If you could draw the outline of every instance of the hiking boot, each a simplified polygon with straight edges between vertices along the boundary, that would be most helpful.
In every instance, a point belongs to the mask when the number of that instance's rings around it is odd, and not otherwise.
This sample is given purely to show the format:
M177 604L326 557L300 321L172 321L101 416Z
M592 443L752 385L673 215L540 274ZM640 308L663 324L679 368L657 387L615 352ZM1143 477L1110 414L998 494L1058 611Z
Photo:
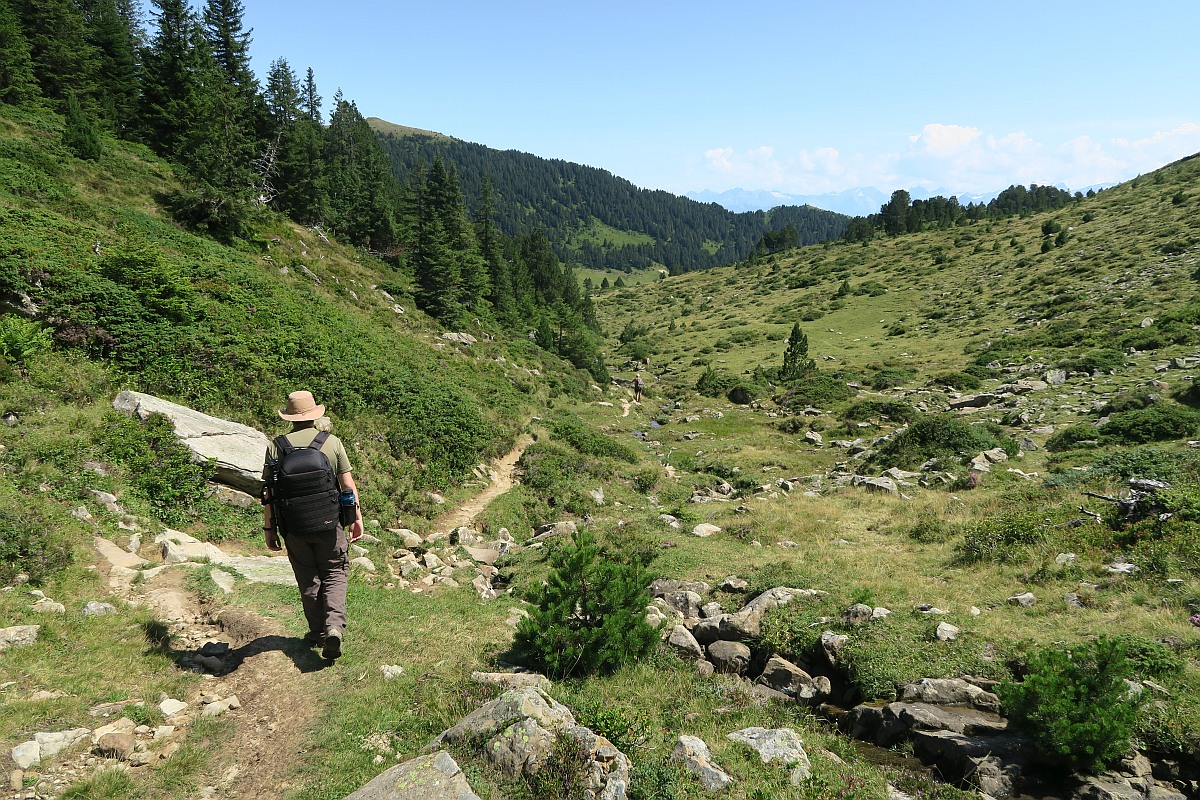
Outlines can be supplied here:
M336 628L329 628L325 636L322 652L322 657L328 660L335 660L342 655L342 632Z
M312 647L322 647L326 638L324 632L313 631L309 631L304 638L307 646Z

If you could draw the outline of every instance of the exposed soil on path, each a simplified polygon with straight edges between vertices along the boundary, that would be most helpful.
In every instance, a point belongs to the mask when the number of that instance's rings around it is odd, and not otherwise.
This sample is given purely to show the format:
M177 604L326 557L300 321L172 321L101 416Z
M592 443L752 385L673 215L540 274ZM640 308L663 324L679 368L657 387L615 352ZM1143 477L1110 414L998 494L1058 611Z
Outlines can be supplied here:
M513 476L516 464L532 441L532 437L522 436L511 451L491 465L490 483L481 493L457 508L443 514L436 518L433 523L433 531L450 531L457 527L469 526L493 499L510 490L515 482Z

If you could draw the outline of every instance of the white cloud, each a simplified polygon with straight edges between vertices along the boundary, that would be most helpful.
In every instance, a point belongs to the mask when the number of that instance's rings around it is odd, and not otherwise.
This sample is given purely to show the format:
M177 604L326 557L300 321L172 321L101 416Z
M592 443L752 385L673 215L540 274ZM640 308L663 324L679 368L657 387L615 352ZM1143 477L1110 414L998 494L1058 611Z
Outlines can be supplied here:
M946 125L933 123L924 126L922 133L914 137L909 137L910 142L922 144L925 152L937 157L951 156L961 151L979 138L981 132L976 128L954 125Z
M929 123L916 134L896 138L893 149L878 153L846 152L828 146L791 152L766 145L739 151L729 146L706 150L702 167L716 188L766 189L795 194L815 194L839 191L860 186L873 186L886 192L899 188L918 189L949 193L980 193L1000 190L1012 184L1062 184L1074 190L1093 185L1123 181L1200 151L1200 123L1188 122L1169 130L1152 132L1137 138L1101 139L1084 133L1058 142L1035 138L1024 131L990 132L966 125Z

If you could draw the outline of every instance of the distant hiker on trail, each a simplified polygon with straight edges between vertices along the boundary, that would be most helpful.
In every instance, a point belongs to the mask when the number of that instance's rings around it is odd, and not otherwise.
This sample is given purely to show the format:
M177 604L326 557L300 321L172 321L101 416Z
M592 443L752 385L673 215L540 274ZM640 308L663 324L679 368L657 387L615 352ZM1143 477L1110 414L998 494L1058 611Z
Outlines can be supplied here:
M296 578L308 627L307 641L313 646L322 646L322 656L332 661L341 655L346 618L346 599L348 568L348 544L363 536L363 521L350 465L343 442L329 432L324 405L318 405L308 390L290 393L286 409L278 412L281 418L292 423L292 431L271 441L267 449L264 466L263 525L267 548L278 552L286 541L288 557Z
M640 372L635 372L633 380L633 386L635 402L640 402L643 396L644 384L642 376Z

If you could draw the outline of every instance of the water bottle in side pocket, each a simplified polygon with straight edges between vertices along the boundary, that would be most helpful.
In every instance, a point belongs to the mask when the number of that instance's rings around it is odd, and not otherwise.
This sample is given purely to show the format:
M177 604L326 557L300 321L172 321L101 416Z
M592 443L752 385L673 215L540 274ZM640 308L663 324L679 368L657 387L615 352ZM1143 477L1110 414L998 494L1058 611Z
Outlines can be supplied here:
M343 489L339 495L339 502L340 522L344 528L348 528L357 519L357 509L356 497L353 491L348 489Z

